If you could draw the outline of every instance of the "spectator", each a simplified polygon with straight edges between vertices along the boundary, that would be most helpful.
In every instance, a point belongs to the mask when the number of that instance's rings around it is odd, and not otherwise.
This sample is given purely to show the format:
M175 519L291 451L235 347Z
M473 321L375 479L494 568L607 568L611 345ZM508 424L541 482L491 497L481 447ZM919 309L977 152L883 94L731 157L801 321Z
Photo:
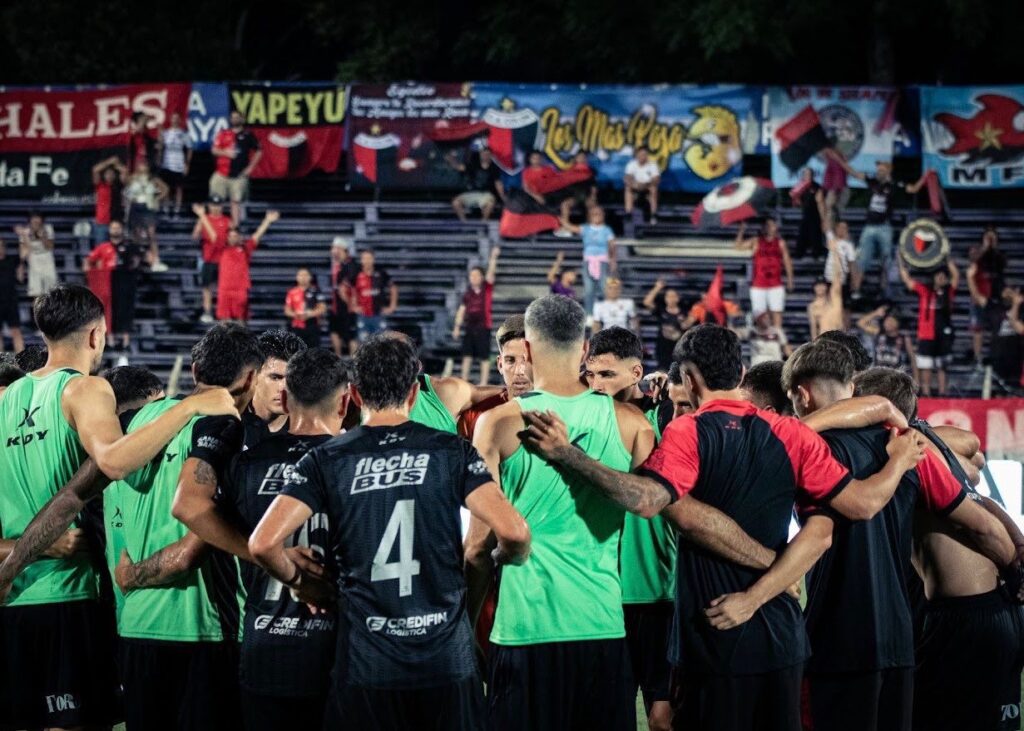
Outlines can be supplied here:
M109 226L112 220L122 221L124 217L123 190L128 170L117 156L112 156L94 165L92 169L92 178L95 194L95 210L93 232L93 243L98 244L107 241L109 237Z
M786 291L793 291L793 266L785 240L779 236L778 222L771 217L764 219L760 236L744 239L745 222L740 224L735 243L735 249L752 251L752 261L753 273L750 290L751 308L752 315L756 318L761 312L771 311L773 323L776 328L782 329L782 317L785 307ZM786 283L784 288L782 277L785 270Z
M814 297L807 308L811 340L815 339L822 333L837 330L842 331L846 329L847 317L845 309L842 278L834 278L831 282L820 276L813 285ZM841 240L831 235L828 241L830 270L834 272L842 269L841 258Z
M14 352L18 353L24 349L24 341L21 329L21 324L18 300L18 282L24 279L24 271L20 257L13 253L8 254L5 244L0 239L0 352L4 351L2 327L6 326L11 339Z
M249 274L251 257L260 240L272 223L280 219L280 213L268 209L262 222L249 239L243 239L239 229L233 226L229 229L227 245L222 253L218 271L218 285L216 315L218 321L231 320L245 322L248 318L248 299L251 282Z
M452 200L453 208L460 221L467 222L466 209L480 209L482 221L489 220L498 199L504 201L505 193L500 171L494 162L491 151L485 147L467 163L457 163L452 166L463 174L464 190Z
M161 161L160 172L160 177L174 194L174 207L173 212L175 217L179 216L182 206L184 181L188 174L192 157L192 149L189 135L183 123L181 113L175 112L171 114L170 125L167 129L163 130L158 141L157 153Z
M774 326L770 312L762 312L755 318L753 327L741 328L735 331L740 338L748 342L750 349L750 363L751 367L764 363L783 360L783 356L791 356L793 349L789 344L783 329Z
M1021 336L1024 335L1024 324L1020 317L1020 310L1024 297L1017 288L1004 287L1000 303L1003 315L999 324L993 331L991 350L991 364L993 372L997 377L997 383L1011 395L1019 395L1019 386L1024 385L1024 374L1021 369L1024 364L1024 343Z
M320 347L320 318L325 315L327 307L316 285L314 277L308 269L302 268L296 272L296 286L288 291L285 300L284 313L290 320L290 330L311 348Z
M156 130L150 126L150 117L143 112L134 112L131 118L129 134L128 166L129 172L133 173L138 170L140 163L145 163L149 169L154 169L158 160L157 155L158 135Z
M682 335L687 317L685 312L680 305L680 297L678 291L672 288L667 288L664 278L659 278L643 300L643 306L654 315L658 323L658 328L655 351L658 368L664 370L669 368L673 360L672 356L675 345Z
M202 302L203 312L199 322L206 324L214 322L212 315L213 305L213 288L218 279L221 256L227 244L228 234L231 227L231 219L223 214L222 199L218 196L212 196L206 207L201 204L194 204L192 210L198 218L191 234L192 240L201 240L202 263L201 270Z
M794 253L797 259L801 259L808 255L817 259L823 258L827 253L824 243L822 232L828 230L824 225L828 220L824 215L825 208L824 195L821 187L814 179L813 169L805 168L802 172L801 183L793 189L793 193L799 193L794 198L794 203L800 206L802 214Z
M914 379L918 378L912 339L902 331L899 315L890 305L884 305L860 317L856 327L873 338L873 364L913 373Z
M333 239L331 250L331 304L329 320L329 331L333 350L338 357L348 353L354 354L357 345L353 317L349 310L350 287L349 282L357 273L358 265L351 255L350 240L339 236Z
M55 244L53 227L45 222L41 214L34 212L29 215L28 226L15 226L14 231L19 239L19 253L21 260L27 264L28 286L28 295L33 298L37 298L58 284L55 260L53 252Z
M643 145L635 147L634 156L626 166L624 176L624 206L626 215L631 217L638 195L646 195L648 199L650 208L650 223L657 224L658 192L661 176L661 172L657 162L649 158L649 150Z
M824 275L825 281L831 284L835 281L835 275L837 264L840 271L840 285L847 286L852 273L857 269L857 253L853 243L850 239L848 224L844 221L840 220L831 225L826 222L823 226L825 233L828 253L835 249L836 256L829 255L825 262Z
M547 275L551 293L565 296L571 299L576 299L576 294L574 286L576 281L576 272L574 269L562 268L564 261L564 251L559 251Z
M98 297L103 304L107 331L106 343L108 347L113 347L113 291L112 274L117 265L118 254L114 242L123 239L123 225L119 220L110 221L107 238L93 248L89 255L83 261L82 266L89 289Z
M627 329L635 333L639 330L637 316L633 299L621 296L622 286L620 280L613 277L608 277L605 284L605 298L594 305L592 316L592 330L596 333L603 329L615 326Z
M980 366L982 360L983 338L985 330L992 330L994 325L1002 319L1005 309L996 294L1004 292L1003 277L1006 266L1006 256L999 248L999 238L994 226L987 226L984 232L980 246L973 246L969 252L970 265L967 270L967 283L971 299L970 320L970 329L972 336L972 346L976 364Z
M825 221L831 221L837 217L841 217L849 200L849 190L847 186L847 173L842 163L843 158L841 153L833 148L827 148L825 152L825 168L823 176L822 187L825 194Z
M900 276L909 292L917 293L919 299L917 336L918 336L916 364L919 372L922 394L927 397L932 395L932 371L938 372L938 396L944 396L947 391L946 367L951 361L954 334L952 327L952 304L959 281L959 272L951 258L947 262L946 268L931 274L932 280L930 285L915 281L907 271L901 258L899 266Z
M590 208L597 205L597 189L594 172L590 165L587 153L581 150L574 155L570 170L580 172L588 176L584 181L573 184L565 189L567 196L567 205L563 205L561 209L562 217L566 219L570 218L577 207L581 207L588 212ZM565 232L564 228L556 231L556 235L565 235L558 232Z
M593 311L598 292L604 292L609 274L617 275L616 244L614 232L605 222L605 212L600 206L593 206L588 211L588 222L582 226L576 226L570 223L566 217L562 219L562 228L582 237L583 253L584 310L589 314Z
M458 342L463 324L466 328L462 338L461 355L462 353L461 374L463 380L469 380L473 359L478 361L480 374L479 385L486 386L489 381L491 332L492 320L492 299L500 248L492 245L486 273L479 267L474 267L469 274L469 285L463 295L461 303L456 313L452 337Z
M111 274L112 298L112 313L113 331L115 338L120 337L122 349L127 350L130 344L130 336L133 331L137 296L138 275L147 256L147 250L152 251L152 244L147 245L144 240L136 241L121 235L118 239L114 239L115 231L112 225L111 242L116 251L117 263Z
M867 185L870 195L865 225L859 240L858 267L854 272L851 282L852 288L851 296L855 299L859 298L864 278L871 267L877 262L881 267L881 285L883 292L888 289L887 272L892 256L892 200L896 187L902 188L912 195L924 185L924 176L911 185L892 180L892 162L882 160L876 161L876 173L873 177L853 169L849 165L842 157L838 157L839 164L851 175Z
M398 289L384 269L375 266L375 257L372 251L364 250L360 256L360 267L350 280L350 311L355 312L357 316L357 332L359 341L363 342L369 337L387 329L386 318L396 311L398 304Z
M213 141L212 153L216 159L216 169L209 182L209 193L230 201L232 222L235 226L239 225L241 214L240 204L247 198L249 176L258 163L262 155L258 140L244 125L244 117L239 111L232 111L230 115L230 127L219 132Z
M155 272L167 271L167 267L160 262L156 235L157 217L161 202L168 198L169 190L165 183L151 174L149 164L144 160L138 160L134 170L128 179L124 194L129 203L128 219L133 238L137 240L148 240L149 244L148 258L151 270Z

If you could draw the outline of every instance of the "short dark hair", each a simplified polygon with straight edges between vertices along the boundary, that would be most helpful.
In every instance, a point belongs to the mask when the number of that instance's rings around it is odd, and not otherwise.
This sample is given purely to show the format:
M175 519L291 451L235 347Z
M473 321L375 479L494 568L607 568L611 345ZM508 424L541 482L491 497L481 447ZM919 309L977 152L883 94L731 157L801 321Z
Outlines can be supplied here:
M163 385L157 376L144 367L128 365L116 367L105 370L101 375L112 387L118 407L134 402L146 400L163 390Z
M614 326L603 329L591 337L587 359L610 353L619 359L635 358L642 361L643 357L643 346L639 337L631 331L618 326Z
M909 421L917 417L917 385L910 375L900 370L881 366L870 368L854 376L855 395L877 395L887 398Z
M406 336L397 337L395 333L386 332L371 336L357 351L354 359L355 373L354 381L363 405L374 410L402 407L417 378L420 366L415 348Z
M793 411L791 402L782 386L782 373L784 366L783 361L769 361L757 364L747 370L742 380L741 387L753 394L757 395L759 400L770 406L777 413L783 415L792 415Z
M283 329L266 330L257 337L257 343L265 361L274 358L288 363L293 356L306 350L308 346L298 335Z
M584 339L586 316L580 304L570 298L558 295L546 295L531 302L526 311L524 321L524 328L536 338L559 349L565 350Z
M741 380L743 369L740 341L733 331L713 324L701 324L687 331L675 346L672 359L680 365L681 372L686 363L693 365L699 372L709 390L730 390L736 388Z
M77 333L86 326L104 318L104 307L99 298L87 288L80 285L70 284L62 284L53 288L35 300L33 307L33 313L37 327L48 341L57 342Z
M311 348L295 354L288 362L286 373L286 386L289 396L301 406L312 407L323 405L326 400L331 399L338 390L349 385L351 379L348 364L332 352L321 348Z
M199 383L212 386L228 387L239 377L245 368L251 366L258 369L263 363L263 354L258 344L257 337L245 327L237 323L220 323L212 327L191 349L191 357L196 379Z
M844 345L850 351L853 361L854 372L859 372L871 367L873 360L861 341L857 336L838 330L831 330L820 334L817 339L835 342Z
M26 373L11 362L0 362L0 388L6 388L24 376Z
M820 379L830 380L842 384L850 383L854 374L854 358L849 348L836 340L820 338L797 348L786 362L782 371L782 386L786 393L792 392L796 387L809 381Z
M525 339L525 319L523 314L515 314L508 317L497 330L496 335L496 342L500 351L505 344L514 340Z
M26 373L30 373L44 367L48 359L48 348L37 344L31 344L26 346L23 350L13 356L13 363L19 368Z
M674 385L682 385L683 382L680 367L678 362L672 362L668 370L667 376L669 384Z

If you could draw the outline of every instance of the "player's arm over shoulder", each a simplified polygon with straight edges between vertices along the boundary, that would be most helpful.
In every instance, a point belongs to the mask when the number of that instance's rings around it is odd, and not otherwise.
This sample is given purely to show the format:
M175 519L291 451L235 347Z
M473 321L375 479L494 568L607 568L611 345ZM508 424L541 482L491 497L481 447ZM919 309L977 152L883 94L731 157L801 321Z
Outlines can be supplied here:
M615 413L619 428L620 436L624 445L631 455L631 469L634 469L644 462L654 448L656 439L654 429L641 410L634 405L615 402Z
M520 445L518 434L524 427L521 409L517 402L509 402L481 414L476 424L473 441L473 445L484 459L493 477L500 483L499 473L500 463L516 451Z
M440 399L453 418L457 419L463 412L484 400L501 392L504 388L496 386L474 386L461 378L453 377L431 378L431 384Z

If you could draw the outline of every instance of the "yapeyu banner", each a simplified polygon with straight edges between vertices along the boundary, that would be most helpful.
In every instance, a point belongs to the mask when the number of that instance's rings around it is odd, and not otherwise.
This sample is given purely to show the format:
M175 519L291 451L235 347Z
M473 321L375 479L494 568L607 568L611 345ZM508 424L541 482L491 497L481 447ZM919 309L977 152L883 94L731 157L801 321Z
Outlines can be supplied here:
M1024 86L999 86L995 87L924 87L920 88L922 149L923 167L935 170L942 185L951 188L983 189L1024 187L1024 112Z
M230 111L239 111L260 144L262 157L252 172L253 178L296 178L305 176L316 170L328 173L334 173L339 165L344 137L347 91L345 86L333 83L297 83L229 84Z
M129 149L130 123L133 113L142 112L148 115L150 127L158 129L166 127L173 111L186 116L190 84L173 83L169 84L142 84L81 88L0 88L0 197L18 199L56 199L85 197L92 193L91 167L110 155L118 155L127 162Z
M760 111L763 88L742 86L667 86L555 85L472 82L473 116L487 125L487 141L499 166L510 176L520 173L530 150L539 150L547 163L563 170L572 167L574 155L584 151L599 183L622 187L625 169L638 146L646 146L662 171L662 189L706 192L742 171L742 155L757 152L760 134Z

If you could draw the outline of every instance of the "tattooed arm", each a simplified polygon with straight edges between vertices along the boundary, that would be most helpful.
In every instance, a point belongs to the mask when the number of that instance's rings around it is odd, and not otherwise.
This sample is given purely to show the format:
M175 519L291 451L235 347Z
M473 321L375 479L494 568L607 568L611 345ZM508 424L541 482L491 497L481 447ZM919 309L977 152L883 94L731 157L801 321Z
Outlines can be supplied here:
M190 457L185 462L180 474L172 508L172 515L205 542L249 562L254 562L248 547L248 540L218 512L214 498L218 482L217 473L213 466L201 458Z
M176 542L159 550L150 556L133 564L126 551L122 551L119 563L115 568L114 577L119 588L125 593L131 590L164 585L172 582L182 574L197 566L204 554L206 544L191 532Z
M109 479L101 472L94 461L89 459L79 469L67 484L58 491L27 526L0 568L0 604L5 599L15 578L26 566L40 557L62 536L88 501L99 495L109 483Z

